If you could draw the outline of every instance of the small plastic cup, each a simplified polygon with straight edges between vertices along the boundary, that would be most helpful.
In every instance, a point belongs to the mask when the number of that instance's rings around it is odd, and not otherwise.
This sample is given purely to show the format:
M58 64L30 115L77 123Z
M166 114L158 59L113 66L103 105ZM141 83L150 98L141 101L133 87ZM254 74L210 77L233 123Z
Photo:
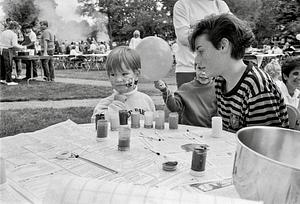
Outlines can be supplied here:
M130 139L131 129L128 127L121 126L119 132L118 149L120 151L126 151L130 149Z
M144 128L151 129L149 128L153 128L153 112L151 111L146 111L144 114Z
M157 112L156 110L155 125L155 129L164 129L165 117L165 112L162 110L158 110Z
M133 111L131 114L131 128L140 128L140 113L137 111Z
M169 123L169 129L178 129L178 117L179 117L177 112L171 112L169 115L168 119Z

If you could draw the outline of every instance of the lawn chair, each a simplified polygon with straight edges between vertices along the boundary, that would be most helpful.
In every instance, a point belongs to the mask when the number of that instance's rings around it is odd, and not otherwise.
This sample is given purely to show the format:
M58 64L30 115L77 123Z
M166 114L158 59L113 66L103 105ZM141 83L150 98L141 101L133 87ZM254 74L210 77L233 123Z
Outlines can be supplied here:
M78 70L78 69L85 70L89 70L90 68L90 64L88 62L87 58L85 56L79 55L70 55L68 58L69 63L68 63L71 68Z

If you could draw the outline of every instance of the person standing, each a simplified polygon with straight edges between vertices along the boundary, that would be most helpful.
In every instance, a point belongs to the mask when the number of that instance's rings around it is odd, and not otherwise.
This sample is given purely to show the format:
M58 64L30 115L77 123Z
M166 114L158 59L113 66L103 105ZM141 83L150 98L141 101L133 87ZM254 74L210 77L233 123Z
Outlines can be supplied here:
M2 49L1 62L0 66L1 66L0 72L1 80L0 82L4 84L11 85L18 85L18 83L12 81L12 61L15 50L22 50L26 48L18 43L18 38L17 33L19 28L19 24L15 21L10 21L7 26L7 29L0 34L0 46Z
M133 34L133 38L131 38L129 45L130 48L135 49L141 41L142 39L140 37L140 32L139 30L135 30Z
M44 75L47 81L54 81L54 72L53 57L50 57L52 56L53 56L55 47L54 42L54 36L52 32L48 29L48 22L46 21L42 21L40 22L41 32L42 30L41 37L41 55L43 56L51 56L49 57L49 58L41 60L43 69L44 71Z
M33 32L32 27L32 26L28 24L24 24L26 25L23 25L23 33L24 31L23 37L24 35L24 40L22 43L22 45L26 46L28 50L29 49L35 50L35 44L37 40L37 37L35 33ZM24 62L26 65L26 78L24 79L28 79L31 78L31 64L30 61L26 61ZM37 77L37 70L38 62L35 60L33 60L32 63L33 75L32 77Z
M194 64L195 56L191 50L190 50L188 38L191 32L194 25L199 21L212 14L218 14L231 12L225 2L221 0L179 0L174 4L173 15L173 21L175 32L177 39L178 48L175 55L176 61L176 70L175 68L177 86L178 88L184 83L191 81L196 77L195 73Z

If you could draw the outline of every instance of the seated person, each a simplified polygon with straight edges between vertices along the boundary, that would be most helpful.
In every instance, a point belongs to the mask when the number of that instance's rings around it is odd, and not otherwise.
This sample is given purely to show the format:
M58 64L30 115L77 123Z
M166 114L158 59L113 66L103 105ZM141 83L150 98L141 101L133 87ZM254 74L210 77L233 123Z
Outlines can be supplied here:
M95 108L92 117L92 121L96 120L94 115L103 113L105 114L105 118L109 119L111 114L118 114L118 110L139 111L142 115L146 111L155 111L155 106L151 98L147 95L137 90L138 77L140 73L141 63L138 53L134 50L126 46L121 46L113 49L107 57L106 66L107 73L113 89L113 94L106 98L101 99Z
M286 42L284 46L283 47L283 52L292 52L296 50L292 45L291 46L289 42Z
M283 52L281 48L280 49L277 42L275 42L273 48L272 49L272 53L275 54L283 54Z
M299 104L300 90L299 92L300 84L300 58L299 56L297 57L293 57L289 58L283 62L281 70L282 70L282 81L277 81L276 83L278 86L283 96L285 103L293 106L299 109L300 110Z
M278 61L278 59L272 59L271 62L268 63L264 68L265 72L269 74L276 84L277 81L281 81L282 80L281 73L281 67Z
M211 127L211 117L216 116L217 112L216 100L214 84L213 80L206 75L204 68L199 66L199 63L195 63L196 78L193 81L182 84L179 88L174 94L168 89L166 84L161 80L154 82L156 88L162 92L164 101L168 109L172 112L176 112L180 115L180 119L179 123L187 125L199 126L206 127Z
M208 77L215 77L215 84L217 105L218 115L222 117L223 125L224 130L235 132L244 127L259 125L264 126L288 127L289 125L286 105L282 96L272 79L262 70L255 67L250 62L247 66L243 61L245 49L250 46L254 39L254 35L250 27L243 21L231 14L220 14L222 15L211 16L199 22L195 27L190 38L190 49L196 53L196 61L199 62L199 66L205 68Z
M71 48L70 53L70 55L76 55L74 56L78 55L82 55L82 52L81 52L75 48L77 47L73 45Z

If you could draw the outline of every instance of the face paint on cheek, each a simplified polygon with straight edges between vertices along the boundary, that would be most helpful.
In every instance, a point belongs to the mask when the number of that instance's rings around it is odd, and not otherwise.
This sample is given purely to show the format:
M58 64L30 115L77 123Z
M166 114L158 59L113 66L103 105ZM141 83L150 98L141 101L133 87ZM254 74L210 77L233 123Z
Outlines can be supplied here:
M129 79L128 79L125 85L127 86L125 87L133 87L134 85L134 80L135 79L131 78Z

